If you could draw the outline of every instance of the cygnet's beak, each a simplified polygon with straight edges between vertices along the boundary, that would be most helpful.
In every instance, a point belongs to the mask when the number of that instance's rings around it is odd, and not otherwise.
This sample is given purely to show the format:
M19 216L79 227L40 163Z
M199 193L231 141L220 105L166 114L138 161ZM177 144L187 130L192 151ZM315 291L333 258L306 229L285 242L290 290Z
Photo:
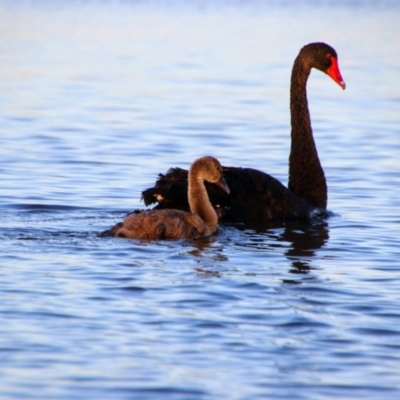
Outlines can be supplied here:
M220 179L216 182L216 185L220 187L222 189L228 194L230 193L230 190L223 176L221 175Z

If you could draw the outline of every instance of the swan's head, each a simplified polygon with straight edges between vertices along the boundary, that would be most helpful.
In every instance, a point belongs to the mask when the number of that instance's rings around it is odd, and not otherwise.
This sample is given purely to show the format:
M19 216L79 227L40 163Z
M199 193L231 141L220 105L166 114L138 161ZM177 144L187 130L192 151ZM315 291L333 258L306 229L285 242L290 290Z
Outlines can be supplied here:
M346 85L341 75L339 68L338 61L338 57L336 51L332 47L327 44L323 43L310 43L302 48L299 55L304 56L301 58L308 61L311 68L315 68L325 73L329 76L343 89L345 89Z
M201 180L216 184L218 186L227 193L229 194L230 190L224 179L223 174L222 167L220 163L216 158L209 156L204 156L194 161L191 165L189 171L189 175L195 175Z

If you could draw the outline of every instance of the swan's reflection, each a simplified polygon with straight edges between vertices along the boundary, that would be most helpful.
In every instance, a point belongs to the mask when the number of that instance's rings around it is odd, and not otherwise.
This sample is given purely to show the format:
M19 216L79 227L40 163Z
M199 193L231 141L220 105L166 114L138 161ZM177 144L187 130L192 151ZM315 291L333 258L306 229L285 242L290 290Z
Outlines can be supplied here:
M290 246L285 253L286 257L291 261L291 267L289 272L296 274L301 274L308 273L313 268L311 264L315 256L315 251L323 247L329 238L328 224L324 221L314 225L306 224L297 224L297 226L286 226L278 240L290 243Z
M254 226L245 225L226 225L220 229L220 235L185 242L184 247L191 247L183 253L199 259L199 267L195 268L196 272L200 275L220 276L220 271L211 270L218 264L229 262L229 243L231 243L231 251L250 251L256 253L265 253L265 257L278 249L290 262L289 272L293 274L306 274L316 268L312 265L316 257L316 251L324 246L329 239L328 223L324 220L311 223L300 222L272 223ZM295 279L285 279L284 283L295 284L302 283Z
M239 227L248 238L240 243L235 241L235 245L239 247L250 247L260 251L270 252L271 248L282 247L286 248L284 253L288 260L291 262L289 272L295 274L307 274L312 268L312 261L314 260L316 250L322 248L329 239L328 223L325 220L312 223L298 222L287 222L283 225L274 223L267 224L269 225ZM289 282L286 283L298 283L297 281Z

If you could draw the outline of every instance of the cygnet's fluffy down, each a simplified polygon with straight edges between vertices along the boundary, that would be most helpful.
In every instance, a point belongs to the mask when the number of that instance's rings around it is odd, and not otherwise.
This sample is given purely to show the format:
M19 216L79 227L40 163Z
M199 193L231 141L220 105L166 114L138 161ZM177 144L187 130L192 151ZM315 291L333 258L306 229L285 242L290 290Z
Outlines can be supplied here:
M194 161L190 167L189 172L188 198L191 212L183 211L172 209L137 211L128 215L124 221L117 224L112 228L99 234L99 236L110 236L141 239L147 240L164 239L194 239L209 236L216 232L218 228L218 217L210 202L205 188L204 181L216 184L226 192L229 193L229 189L223 177L221 164L218 160L210 156L205 156Z

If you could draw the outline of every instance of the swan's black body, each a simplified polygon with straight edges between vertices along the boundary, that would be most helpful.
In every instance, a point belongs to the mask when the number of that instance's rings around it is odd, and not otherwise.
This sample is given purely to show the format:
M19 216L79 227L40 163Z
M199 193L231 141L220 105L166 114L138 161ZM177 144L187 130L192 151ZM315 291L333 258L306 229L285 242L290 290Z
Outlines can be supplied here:
M326 73L344 89L345 85L341 77L337 62L337 55L335 50L327 44L321 43L313 43L303 47L295 60L292 71L290 104L292 129L291 134L291 150L289 160L289 183L287 188L269 174L251 168L224 167L224 176L230 189L229 196L213 185L206 185L210 200L224 220L232 222L255 223L263 223L273 220L285 220L310 219L316 214L322 214L326 211L327 201L327 186L325 176L318 155L313 136L307 99L306 86L307 80L312 68L318 69ZM177 168L172 168L165 175L160 174L155 186L142 192L142 196L146 205L158 202L156 209L171 208L188 209L187 192L187 171Z
M238 223L255 223L269 221L273 219L289 220L308 219L315 208L306 201L289 190L277 180L271 176L260 171L248 168L223 167L225 179L230 189L229 196L217 187L211 184L206 184L207 191L211 202L222 220ZM155 186L142 192L145 205L153 204L158 199L157 209L171 208L184 210L188 210L187 194L187 169L173 168L164 175L160 174Z

